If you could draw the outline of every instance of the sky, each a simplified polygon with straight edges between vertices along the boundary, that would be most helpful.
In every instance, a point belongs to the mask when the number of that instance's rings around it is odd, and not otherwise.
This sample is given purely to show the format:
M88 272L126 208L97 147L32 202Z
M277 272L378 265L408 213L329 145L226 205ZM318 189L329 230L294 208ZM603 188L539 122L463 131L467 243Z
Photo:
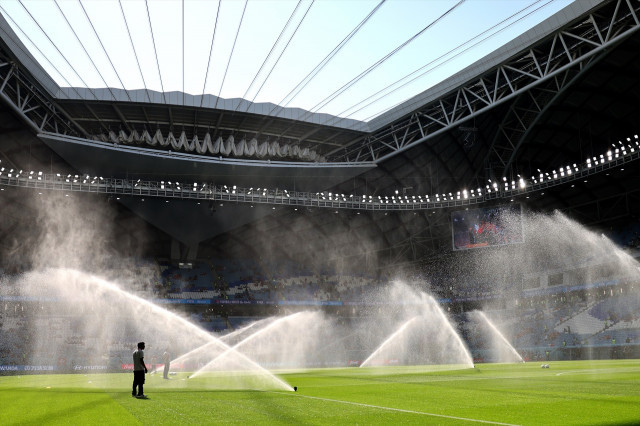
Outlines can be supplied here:
M182 91L194 95L211 94L225 98L243 98L253 102L265 102L364 121L368 121L436 84L485 56L566 6L574 0L295 0L91 0L2 0L0 11L34 57L61 87L118 88L129 90Z

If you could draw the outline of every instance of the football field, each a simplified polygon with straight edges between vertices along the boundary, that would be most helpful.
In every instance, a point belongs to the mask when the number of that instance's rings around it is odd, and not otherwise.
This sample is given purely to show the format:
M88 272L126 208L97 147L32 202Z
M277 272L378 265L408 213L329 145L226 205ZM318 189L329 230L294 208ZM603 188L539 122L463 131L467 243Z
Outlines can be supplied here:
M550 362L550 369L541 369L539 363L515 364L479 364L473 370L433 371L418 367L399 367L323 369L279 373L278 378L298 388L297 392L274 390L223 390L225 377L201 377L189 379L181 372L164 381L161 375L147 375L145 391L149 398L144 400L131 397L132 373L0 376L0 425L25 424L279 424L446 424L572 425L640 424L640 360Z

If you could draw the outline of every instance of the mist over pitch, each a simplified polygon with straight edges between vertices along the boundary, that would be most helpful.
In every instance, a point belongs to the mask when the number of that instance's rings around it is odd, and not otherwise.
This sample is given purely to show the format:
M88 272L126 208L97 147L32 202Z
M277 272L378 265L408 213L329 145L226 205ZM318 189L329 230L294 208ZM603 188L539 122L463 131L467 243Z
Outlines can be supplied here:
M352 365L374 366L405 365L432 367L468 368L474 364L456 312L448 312L431 292L430 277L441 271L427 271L410 285L397 280L383 287L367 289L355 303L351 315L330 315L323 311L291 307L277 316L259 319L243 328L223 336L208 332L187 318L150 301L154 297L135 286L146 278L116 252L117 242L109 238L109 228L115 219L110 216L108 208L102 209L73 200L63 202L53 193L50 198L38 201L40 215L25 246L30 248L31 271L6 284L27 300L40 302L40 311L25 312L21 339L32 364L64 359L69 366L88 362L100 363L100 358L121 356L123 365L135 341L146 340L149 355L169 349L176 357L172 363L178 370L195 372L194 379L225 376L225 381L211 380L211 385L245 389L292 389L269 370L333 367ZM610 268L612 263L625 274L638 277L637 262L606 239L558 213L551 215L526 215L524 223L525 243L508 248L479 250L468 254L468 262L445 270L461 285L482 281L508 294L512 291L514 304L521 288L514 286L511 277L525 277L550 268L561 270L595 259L603 259L603 267ZM509 342L513 333L508 320L489 315L482 320L494 330L481 338L490 346L508 348L500 360L513 363L522 359ZM88 347L93 355L88 361L85 354ZM113 275L116 270L125 272L121 278ZM118 262L122 268L108 268ZM500 331L500 324L506 325L506 332Z

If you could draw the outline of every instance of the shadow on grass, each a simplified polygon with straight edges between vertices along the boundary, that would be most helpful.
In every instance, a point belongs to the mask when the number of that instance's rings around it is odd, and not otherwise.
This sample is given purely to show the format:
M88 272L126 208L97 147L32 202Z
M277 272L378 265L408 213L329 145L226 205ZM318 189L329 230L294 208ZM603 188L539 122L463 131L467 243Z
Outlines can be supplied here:
M93 410L97 407L111 404L110 400L106 399L102 401L90 401L77 406L62 409L53 411L48 411L44 414L26 419L29 424L41 424L55 422L58 420L64 419L83 412L89 409Z

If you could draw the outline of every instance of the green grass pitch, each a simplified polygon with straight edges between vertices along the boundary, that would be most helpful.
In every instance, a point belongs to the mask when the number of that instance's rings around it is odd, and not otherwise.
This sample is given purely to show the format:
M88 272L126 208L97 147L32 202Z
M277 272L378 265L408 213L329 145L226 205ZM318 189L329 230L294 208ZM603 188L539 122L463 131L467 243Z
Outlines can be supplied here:
M215 388L223 378L186 379L182 373L164 381L160 375L148 375L145 390L149 400L131 398L132 373L5 376L0 378L0 425L37 424L234 424L445 424L592 425L640 425L640 360L607 361L550 362L550 369L541 369L539 363L515 364L480 364L474 369L447 371L429 371L414 367L319 369L277 374L281 379L298 388L298 392L280 391L221 390Z

